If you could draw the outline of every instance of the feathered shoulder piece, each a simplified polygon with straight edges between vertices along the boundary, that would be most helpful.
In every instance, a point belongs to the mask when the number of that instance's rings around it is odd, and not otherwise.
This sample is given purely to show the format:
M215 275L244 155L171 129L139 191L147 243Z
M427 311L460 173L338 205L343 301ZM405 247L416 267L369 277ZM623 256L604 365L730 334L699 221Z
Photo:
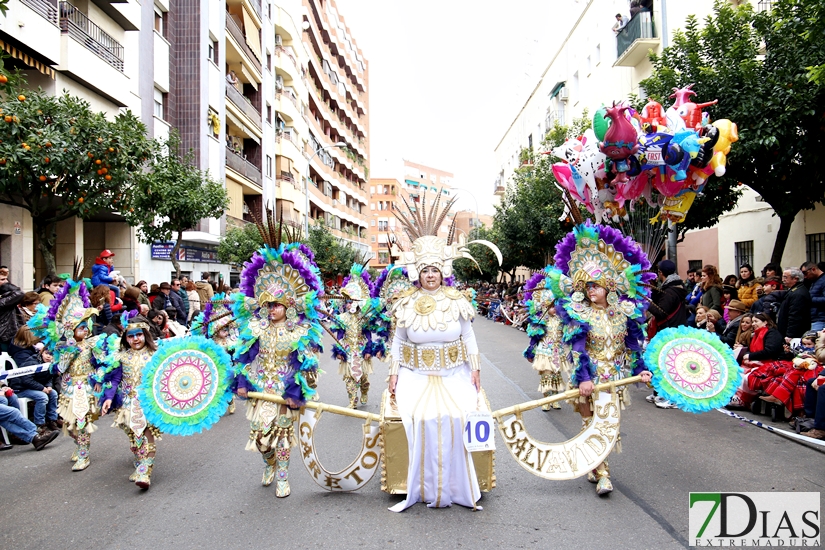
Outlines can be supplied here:
M352 301L363 303L371 298L373 291L373 283L367 270L363 264L356 263L351 266L349 275L343 280L341 294Z

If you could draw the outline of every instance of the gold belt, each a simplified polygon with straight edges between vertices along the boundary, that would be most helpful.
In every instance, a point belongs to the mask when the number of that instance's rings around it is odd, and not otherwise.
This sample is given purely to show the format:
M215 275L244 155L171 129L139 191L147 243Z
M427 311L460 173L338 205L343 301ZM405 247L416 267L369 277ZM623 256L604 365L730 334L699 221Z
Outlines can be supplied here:
M459 339L445 344L415 344L407 342L402 342L401 349L400 365L411 370L431 371L453 369L468 361L468 354L463 340Z

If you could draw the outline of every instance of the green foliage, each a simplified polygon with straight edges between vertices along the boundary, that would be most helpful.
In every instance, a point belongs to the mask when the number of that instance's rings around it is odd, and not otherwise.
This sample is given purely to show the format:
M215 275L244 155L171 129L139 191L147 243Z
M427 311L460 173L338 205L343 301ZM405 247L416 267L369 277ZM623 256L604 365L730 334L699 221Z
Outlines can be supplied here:
M546 132L542 145L549 150L562 144L568 139L578 138L576 137L583 135L586 130L592 128L592 118L589 114L588 109L584 108L580 118L574 118L570 126L561 125L555 120L552 128Z
M88 102L67 93L58 96L27 89L25 80L17 74L10 75L0 67L0 72L9 82L0 85L0 178L0 202L25 208L31 214L40 249L48 271L54 271L55 223L74 217L88 219L104 209L120 209L133 191L151 154L153 142L147 138L144 125L130 112L119 113L113 120L107 120L103 113L93 112Z
M128 199L128 208L122 213L129 224L136 227L139 240L148 243L171 240L174 235L177 241L172 256L172 263L179 272L175 253L180 245L183 231L193 228L203 218L220 218L229 203L229 198L222 184L194 166L194 154L190 151L181 157L180 151L180 137L173 131L155 154L151 171L142 175Z
M357 252L355 248L342 244L340 240L332 234L324 224L317 223L309 228L309 237L305 242L315 255L316 262L324 279L333 279L339 275L346 275L357 258Z
M237 266L242 266L244 262L250 259L254 252L263 246L263 241L259 232L255 224L250 223L240 227L232 227L227 230L224 236L219 243L217 252L219 261L225 263Z
M653 76L639 83L654 97L667 98L673 88L693 83L699 101L720 100L709 111L713 119L727 118L739 124L739 141L731 148L725 177L710 179L703 196L691 208L684 229L713 225L721 213L735 204L740 182L755 190L772 206L781 221L771 261L781 261L791 223L800 210L812 208L825 199L825 159L822 154L825 134L825 83L816 77L825 57L823 5L821 0L776 0L769 11L756 13L748 2L736 8L724 1L716 0L713 13L700 29L696 18L689 18L684 31L676 34L672 47L666 49L660 57L650 56L654 66Z
M468 247L471 254L478 264L478 266L471 260L464 258L458 259L453 262L453 271L456 278L461 281L468 283L478 281L494 282L498 276L499 270L498 260L489 248L480 244L473 244ZM469 240L482 239L496 243L497 237L493 229L482 227L471 230Z

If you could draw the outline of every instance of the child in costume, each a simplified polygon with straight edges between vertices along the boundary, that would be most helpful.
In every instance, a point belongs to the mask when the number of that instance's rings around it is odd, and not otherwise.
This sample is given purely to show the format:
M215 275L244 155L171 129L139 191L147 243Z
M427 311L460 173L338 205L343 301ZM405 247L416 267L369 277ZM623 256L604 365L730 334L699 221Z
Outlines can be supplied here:
M116 355L117 366L106 373L105 389L101 409L102 414L106 414L111 410L116 411L113 427L118 427L125 432L130 442L130 449L134 455L135 470L128 479L142 489L149 489L156 450L156 440L160 440L161 430L148 423L142 409L138 393L142 380L142 372L156 350L157 346L150 333L148 320L136 314L130 317L126 314L123 318L125 329L120 341L120 350Z
M368 400L368 393L370 386L369 375L373 373L371 357L382 358L385 350L384 340L378 338L373 341L373 333L378 327L374 326L373 316L376 312L370 306L370 300L373 290L369 275L363 265L353 264L350 274L345 280L341 292L345 299L343 311L333 316L332 328L339 342L333 346L332 357L340 361L339 374L343 376L349 399L349 407L354 409L358 405L360 389L360 404L366 404Z
M641 353L644 336L641 329L647 304L643 299L650 294L647 286L656 275L648 272L650 263L639 245L613 228L592 224L577 225L557 246L554 265L549 271L550 288L555 296L561 297L557 309L563 327L564 343L571 348L568 358L572 368L570 386L580 389L580 397L575 400L574 407L581 415L585 427L594 419L590 399L594 385L624 378L627 374L640 375L645 383L650 381L651 374L646 367ZM588 474L588 480L597 484L596 491L599 496L613 491L607 460ZM622 403L628 403L626 393L622 392Z
M546 273L542 271L534 275L525 285L525 294L528 317L528 327L527 332L531 339L528 348L524 350L524 355L541 377L538 389L546 397L564 392L569 378L569 367L566 359L567 353L563 340L563 328L559 317L556 312L556 302L552 291L547 288L550 282L546 278ZM560 403L545 404L541 410L561 409Z
M296 444L293 428L296 412L305 401L314 397L318 365L317 353L321 351L322 328L318 320L319 295L323 294L323 286L310 249L298 244L281 245L281 229L274 226L270 217L268 228L258 221L258 228L266 244L247 262L241 275L240 292L233 295L231 307L240 331L232 358L240 365L239 373L245 375L256 391L283 397L288 405L280 405L262 400L250 399L247 403L247 417L252 425L246 449L260 452L266 465L261 483L266 487L276 480L276 497L287 497L290 493L288 474L291 447Z
M237 333L232 331L231 328L234 322L231 307L223 303L228 298L224 293L214 295L213 300L204 304L204 309L196 316L191 327L191 335L201 335L212 340L224 349L231 355L234 346L237 342ZM248 390L253 389L251 385L243 374L235 374L231 388L232 392L245 398ZM229 403L227 411L230 415L235 413L235 400L233 396Z

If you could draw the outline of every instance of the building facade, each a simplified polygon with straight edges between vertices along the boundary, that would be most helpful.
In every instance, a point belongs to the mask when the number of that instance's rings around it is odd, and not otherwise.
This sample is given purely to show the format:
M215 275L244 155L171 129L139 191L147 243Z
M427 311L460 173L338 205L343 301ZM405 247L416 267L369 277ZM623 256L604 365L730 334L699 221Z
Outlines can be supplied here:
M122 109L131 109L146 124L150 137L165 138L173 128L179 132L184 150L192 149L196 166L225 184L231 203L222 217L204 220L184 234L178 258L183 273L197 278L203 270L234 285L240 267L218 263L216 248L227 228L244 225L271 207L288 223L302 225L307 213L305 189L309 188L310 219L325 222L337 236L363 248L367 248L368 106L368 65L330 0L213 0L156 0L152 2L132 0L10 0L7 16L0 20L0 46L15 57L14 65L26 69L29 84L57 94L64 89L90 102L92 108L113 117ZM104 247L116 252L115 267L130 281L166 282L173 274L169 254L173 243L140 243L116 211L109 211L89 220L69 219L58 225L57 271L70 271L74 257L94 258ZM12 280L30 289L46 274L35 248L30 219L21 208L0 204L0 261L12 267Z
M391 252L392 244L396 242L401 249L409 250L411 242L395 216L410 216L404 201L415 211L425 202L428 209L434 206L436 197L441 194L441 206L453 196L452 182L454 177L452 173L403 159L404 182L394 178L372 178L369 182L370 197L369 238L372 255L369 266L378 269L382 269L392 262ZM449 215L439 229L439 235L446 237L453 217Z
M571 22L561 47L553 53L543 74L503 135L495 150L498 171L493 178L493 195L502 196L516 169L524 162L525 152L537 154L543 151L542 142L545 135L555 124L570 125L574 118L582 117L586 108L589 116L603 104L624 100L631 94L644 98L648 95L639 83L651 74L652 67L647 55L650 50L659 53L671 44L674 32L683 27L688 16L695 15L700 23L712 13L713 1L676 2L672 0L653 0L652 11L636 13L618 34L614 33L615 13L629 15L627 0L591 0L583 4L579 17ZM689 267L710 263L718 266L722 275L738 272L738 266L747 261L758 271L769 261L779 223L771 208L746 187L742 197L732 211L722 216L717 227L688 233L677 247L678 271L684 275ZM805 260L825 261L825 208L820 205L814 210L800 213L793 224L782 261L785 266L798 266ZM752 1L756 9L770 9L770 2ZM668 105L668 98L656 98L664 105ZM732 4L740 4L743 0L732 0Z

